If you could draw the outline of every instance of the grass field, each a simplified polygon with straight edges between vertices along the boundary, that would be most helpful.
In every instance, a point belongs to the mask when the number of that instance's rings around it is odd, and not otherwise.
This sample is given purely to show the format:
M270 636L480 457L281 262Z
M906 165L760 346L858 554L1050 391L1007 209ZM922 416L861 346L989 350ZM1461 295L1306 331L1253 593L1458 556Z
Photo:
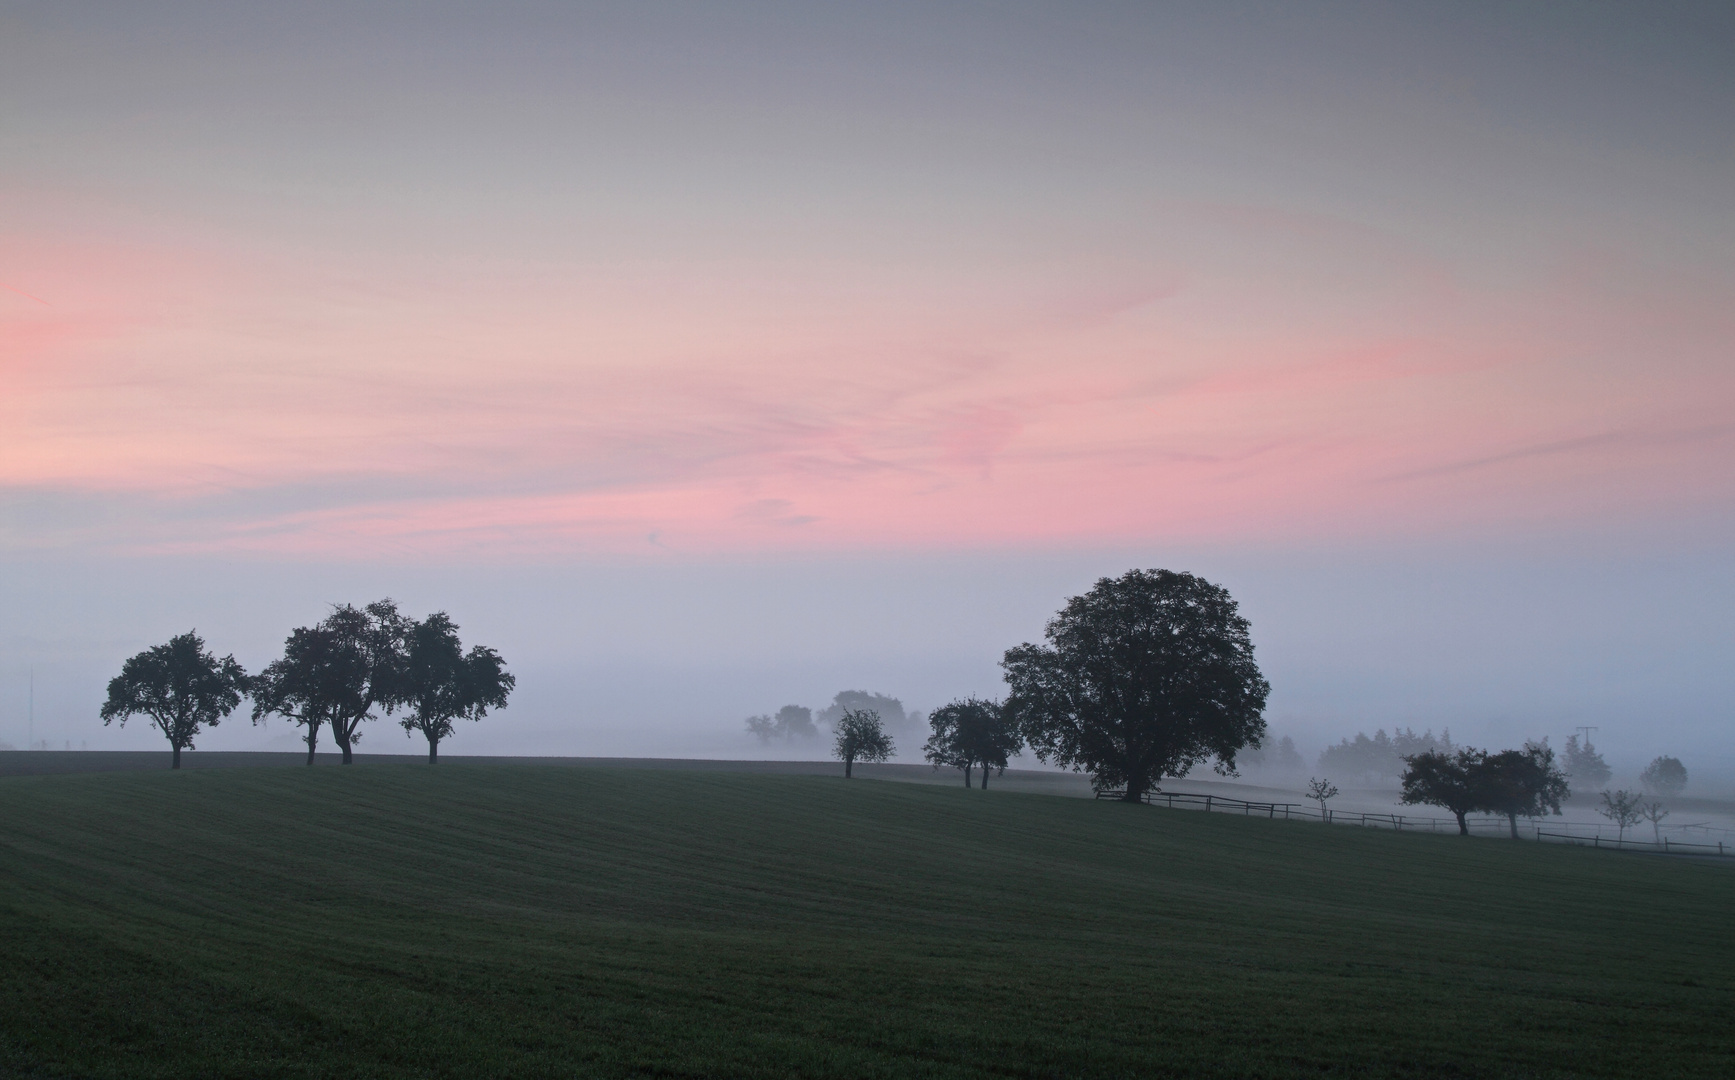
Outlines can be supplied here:
M1542 845L1304 825L1034 795L819 777L461 763L7 777L0 787L0 1072L22 1076L1177 1076L1730 1076L1735 1062L1735 872L1723 866Z

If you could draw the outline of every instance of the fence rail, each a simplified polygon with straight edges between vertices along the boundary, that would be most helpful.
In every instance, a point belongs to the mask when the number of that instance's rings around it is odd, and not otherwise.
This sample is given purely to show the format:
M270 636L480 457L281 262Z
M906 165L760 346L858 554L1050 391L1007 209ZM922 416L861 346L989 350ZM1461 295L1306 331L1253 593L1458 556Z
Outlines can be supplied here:
M1142 793L1139 802L1171 808L1200 808L1207 812L1224 812L1286 820L1308 820L1402 831L1457 832L1457 819L1393 813L1371 813L1308 808L1305 804L1242 800L1221 795L1153 790ZM1637 850L1671 854L1693 854L1735 857L1735 843L1691 843L1663 837L1658 842L1603 838L1599 832L1587 835L1542 830L1539 824L1532 823L1524 829L1538 842L1558 842L1620 850ZM1509 833L1511 826L1507 819L1482 817L1465 820L1470 831ZM1105 789L1096 791L1097 799L1125 801L1125 789Z
M1536 834L1537 839L1547 838L1552 841L1569 843L1578 846L1589 846L1619 850L1636 850L1666 853L1699 854L1735 857L1735 845L1728 845L1720 841L1714 844L1699 844L1677 841L1665 837L1658 841L1627 840L1619 836L1612 841L1597 835L1588 837L1562 833L1549 832L1537 829Z

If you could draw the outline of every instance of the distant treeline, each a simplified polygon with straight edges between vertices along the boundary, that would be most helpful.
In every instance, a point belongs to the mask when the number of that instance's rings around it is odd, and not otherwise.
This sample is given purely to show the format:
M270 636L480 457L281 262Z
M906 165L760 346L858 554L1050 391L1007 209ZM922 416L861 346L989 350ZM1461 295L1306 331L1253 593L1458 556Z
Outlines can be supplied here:
M779 741L796 742L815 738L820 734L819 724L832 728L850 710L866 710L876 713L884 726L895 730L919 726L925 719L923 713L908 711L898 698L875 692L859 690L845 690L837 693L831 703L818 709L793 704L783 706L774 714L762 714L748 717L745 722L746 731L764 744Z

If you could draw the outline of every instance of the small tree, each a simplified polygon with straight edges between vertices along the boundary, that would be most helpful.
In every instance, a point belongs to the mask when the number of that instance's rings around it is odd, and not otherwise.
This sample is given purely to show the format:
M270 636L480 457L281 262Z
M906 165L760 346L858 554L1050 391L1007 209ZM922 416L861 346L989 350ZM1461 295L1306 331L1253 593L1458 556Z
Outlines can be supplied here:
M181 750L194 748L194 739L204 727L214 727L238 705L251 686L247 674L231 655L218 660L209 653L195 630L187 632L162 645L151 647L127 660L120 675L110 681L100 715L105 725L118 719L123 727L127 718L135 714L147 714L172 745L171 769L181 768Z
M884 730L878 713L871 709L846 709L835 722L835 755L845 763L845 778L851 777L854 761L881 762L888 760L894 751L892 739Z
M1322 823L1329 823L1328 800L1337 796L1340 791L1327 779L1310 779L1308 790L1308 797L1319 802L1321 810Z
M1401 801L1406 804L1428 804L1447 809L1455 816L1461 835L1469 835L1466 819L1467 813L1483 808L1483 793L1480 774L1486 753L1469 747L1461 747L1456 752L1428 751L1406 758L1407 768L1402 777Z
M987 789L990 769L1004 770L1008 758L1021 752L1023 740L997 703L972 697L955 701L933 712L929 718L932 733L924 747L924 755L936 768L947 766L961 768L967 788L971 786L972 767L979 764L983 771L982 788Z
M1601 793L1603 805L1597 812L1617 825L1617 840L1624 840L1624 830L1637 824L1644 816L1642 811L1643 801L1639 795L1622 789L1612 792L1605 791Z
M1567 778L1555 763L1553 752L1545 742L1526 742L1522 750L1508 750L1488 756L1478 769L1478 780L1482 793L1479 808L1508 816L1511 837L1518 840L1517 816L1540 817L1545 813L1560 814L1562 801L1570 795Z
M1687 771L1679 759L1668 756L1659 756L1648 765L1641 775L1641 781L1646 791L1655 795L1672 796L1680 794L1687 786Z
M501 656L491 648L476 645L465 655L457 633L459 627L442 611L410 625L399 696L409 709L401 724L407 733L420 731L429 743L429 764L437 764L438 742L452 734L454 720L481 720L490 708L503 708L517 680L505 670Z
M1652 801L1641 806L1640 811L1643 819L1649 821L1653 824L1654 842L1660 844L1662 840L1660 833L1660 824L1670 816L1670 812L1664 809L1660 802Z

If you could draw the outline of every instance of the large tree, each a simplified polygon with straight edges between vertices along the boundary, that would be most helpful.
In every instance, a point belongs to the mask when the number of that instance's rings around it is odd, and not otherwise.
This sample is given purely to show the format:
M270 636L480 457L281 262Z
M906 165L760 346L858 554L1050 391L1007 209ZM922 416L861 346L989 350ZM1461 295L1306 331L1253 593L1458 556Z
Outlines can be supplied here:
M929 718L931 735L924 747L924 757L937 768L944 766L962 769L967 789L971 786L972 768L980 764L982 770L982 789L987 789L990 769L1004 770L1009 757L1021 752L1024 740L997 702L972 697L958 700L933 711Z
M892 739L884 730L880 715L873 709L845 709L835 722L835 755L845 763L845 778L852 777L854 761L881 762L887 761L894 751Z
M286 640L283 657L267 665L255 679L253 717L255 724L272 714L281 715L306 728L303 737L307 750L307 765L313 766L320 728L331 719L348 688L365 677L364 658L343 647L337 636L320 627L295 628Z
M214 727L238 705L251 684L247 674L231 655L219 660L205 650L205 643L193 630L132 656L124 663L122 673L110 681L100 715L105 725L118 719L123 727L127 718L137 713L148 716L169 741L172 752L171 769L181 768L181 750L194 748L194 739L204 727Z
M328 724L342 752L342 763L350 765L360 723L373 718L376 709L388 714L403 701L407 621L388 598L360 609L348 604L338 606L315 627L294 629L287 641L284 656L266 667L259 677L254 712L255 721L275 712L307 726L308 765L313 763L319 725Z
M1455 816L1461 835L1469 835L1466 814L1486 808L1486 792L1483 767L1488 755L1483 751L1467 747L1461 747L1454 752L1433 750L1406 757L1407 768L1402 778L1401 801L1406 804L1428 804L1446 809Z
M1530 741L1521 750L1506 750L1488 756L1480 765L1477 777L1482 792L1481 809L1508 816L1511 837L1518 840L1517 816L1539 817L1546 813L1561 814L1561 802L1570 795L1567 777L1556 763L1553 751L1546 744Z
M1641 775L1641 781L1647 792L1667 796L1679 795L1687 786L1687 770L1679 759L1669 756L1658 756L1648 765Z
M436 764L439 742L452 733L455 720L480 720L490 708L503 708L517 680L505 670L501 656L491 648L476 645L466 654L457 633L458 627L445 612L438 612L410 625L406 637L405 661L399 695L408 711L400 723L407 732L421 732L428 741L430 764Z
M1002 662L1010 692L1004 706L1039 759L1090 772L1097 790L1124 789L1124 799L1136 802L1165 776L1183 776L1197 763L1216 757L1218 772L1233 774L1238 751L1259 744L1265 729L1262 713L1270 689L1254 660L1249 624L1226 589L1188 573L1134 570L1117 579L1101 578L1089 592L1071 599L1046 627L1047 647L1027 643L1007 651Z

